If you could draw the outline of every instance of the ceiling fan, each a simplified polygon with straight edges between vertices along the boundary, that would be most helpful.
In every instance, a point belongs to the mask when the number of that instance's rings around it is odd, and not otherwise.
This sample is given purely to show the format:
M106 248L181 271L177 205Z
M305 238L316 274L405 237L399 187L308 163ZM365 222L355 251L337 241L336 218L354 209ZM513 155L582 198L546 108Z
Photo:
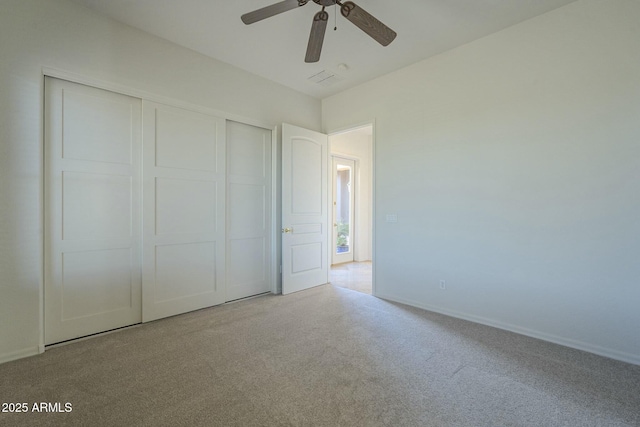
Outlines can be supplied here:
M318 5L322 6L322 10L314 15L305 60L308 64L319 61L329 16L325 9L326 7L338 5L342 15L382 45L387 47L395 38L397 33L351 1L331 0L312 0ZM285 0L245 14L241 18L244 23L248 25L281 13L306 5L309 0Z

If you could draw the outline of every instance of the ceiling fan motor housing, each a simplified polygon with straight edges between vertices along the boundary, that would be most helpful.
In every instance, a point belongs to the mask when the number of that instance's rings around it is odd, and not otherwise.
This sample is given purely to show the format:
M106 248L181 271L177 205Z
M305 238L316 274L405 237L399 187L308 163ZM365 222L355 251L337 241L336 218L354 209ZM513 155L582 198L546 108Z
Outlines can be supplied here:
M316 4L327 7L335 5L337 2L337 0L313 0Z

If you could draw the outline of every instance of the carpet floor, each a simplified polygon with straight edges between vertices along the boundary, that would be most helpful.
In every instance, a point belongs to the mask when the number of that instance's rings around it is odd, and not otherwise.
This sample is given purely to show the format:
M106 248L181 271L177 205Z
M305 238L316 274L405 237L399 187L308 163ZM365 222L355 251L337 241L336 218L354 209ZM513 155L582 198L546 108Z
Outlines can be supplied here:
M49 349L44 354L0 365L0 395L3 403L27 403L27 412L0 412L1 426L482 426L640 426L640 367L481 325L381 300L369 295L329 285L285 296L266 296L188 313ZM33 411L44 401L47 412Z

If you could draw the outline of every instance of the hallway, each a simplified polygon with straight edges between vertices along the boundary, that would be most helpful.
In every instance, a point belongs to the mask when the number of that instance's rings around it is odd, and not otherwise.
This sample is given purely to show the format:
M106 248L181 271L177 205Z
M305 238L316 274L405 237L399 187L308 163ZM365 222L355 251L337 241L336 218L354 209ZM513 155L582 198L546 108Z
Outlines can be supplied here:
M365 262L354 262L332 265L330 272L330 283L333 285L353 290L370 295L372 294L372 261L367 261Z

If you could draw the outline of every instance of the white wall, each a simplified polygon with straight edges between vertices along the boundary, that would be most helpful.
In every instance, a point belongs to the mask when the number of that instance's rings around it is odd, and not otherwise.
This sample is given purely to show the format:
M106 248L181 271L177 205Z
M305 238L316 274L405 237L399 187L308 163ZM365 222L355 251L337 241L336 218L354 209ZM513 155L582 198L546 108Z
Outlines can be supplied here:
M104 18L65 0L3 0L0 17L0 362L35 353L41 341L42 219L41 185L42 181L42 119L43 67L50 67L90 78L213 109L273 126L284 121L316 130L320 129L320 101L165 41Z
M376 185L376 284L378 296L494 325L640 364L640 66L640 2L633 0L582 0L324 100L323 127L329 131L376 117L375 167ZM398 223L385 223L385 214L398 213ZM446 279L447 290L439 290L438 280Z
M329 136L331 154L359 160L356 167L355 220L356 225L355 232L355 244L354 261L368 261L372 259L372 160L373 146L371 128L367 127L335 134Z

